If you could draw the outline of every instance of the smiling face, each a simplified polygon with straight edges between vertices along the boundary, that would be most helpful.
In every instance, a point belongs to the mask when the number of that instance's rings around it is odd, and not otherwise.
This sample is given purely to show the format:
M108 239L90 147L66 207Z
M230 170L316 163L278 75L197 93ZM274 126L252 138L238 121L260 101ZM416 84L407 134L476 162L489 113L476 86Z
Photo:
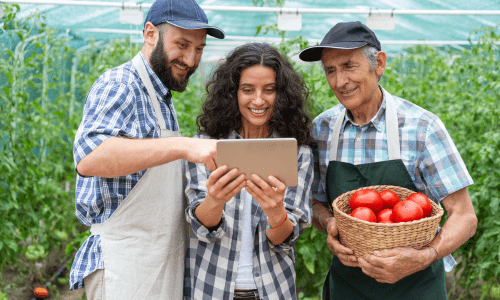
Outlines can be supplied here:
M385 67L385 60L381 61L385 57L383 54L378 56L376 69L370 72L370 64L360 49L334 49L326 48L322 54L322 60L327 80L331 88L341 104L353 114L356 119L356 115L367 115L368 120L375 115L382 101L382 94L378 86L378 76L382 74Z
M171 25L162 25L167 27L163 30L159 30L159 36L155 47L151 54L150 62L153 70L164 84L170 89L177 91L184 91L188 83L189 78L195 71L201 59L206 38L206 29L188 30Z
M246 138L266 137L270 134L268 124L273 112L276 98L276 73L272 68L260 65L254 65L243 70L240 75L240 80L237 94L239 109L241 114L243 131Z

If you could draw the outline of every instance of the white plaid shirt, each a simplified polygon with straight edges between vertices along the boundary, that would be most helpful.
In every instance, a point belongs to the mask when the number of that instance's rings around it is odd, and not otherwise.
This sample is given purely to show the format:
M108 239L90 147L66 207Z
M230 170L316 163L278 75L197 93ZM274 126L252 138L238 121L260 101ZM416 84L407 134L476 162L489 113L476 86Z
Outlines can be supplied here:
M144 85L131 61L106 72L98 78L88 93L84 107L82 120L75 137L73 154L74 153L75 167L79 161L93 150L106 139L114 136L140 139L160 137L160 129L156 119L151 100ZM75 201L77 218L86 226L90 226L94 223L102 223L107 221L147 170L143 170L134 174L112 178L90 177L77 176L76 193ZM104 264L100 244L100 236L90 236L83 244L76 255L70 273L70 289L76 289L84 287L83 278L91 274L97 269L104 269ZM167 129L174 131L178 130L175 111L171 98L170 92L159 79L150 67L142 53L139 53L145 65L160 103L161 110L165 120Z
M417 189L437 203L444 199L447 195L473 184L472 180L459 153L441 120L435 115L406 100L393 96L397 111L399 123L399 134L401 150L401 158ZM389 160L385 120L385 97L382 104L374 119L362 126L353 123L348 114L345 115L338 147L337 160L343 162L354 164L365 164ZM326 172L328 167L331 138L334 124L344 107L339 104L317 116L313 121L312 135L318 141L318 149L314 151L314 161L315 177L313 187L313 198L323 202L327 202L326 191ZM446 271L450 271L456 263L450 254L444 261Z
M203 164L187 163L187 182L186 193L188 200L188 206L186 210L186 219L191 224L190 235L190 241L186 258L186 265L184 295L187 300L217 299L224 300L233 298L241 244L241 211L243 207L243 201L252 201L252 230L255 234L253 257L253 273L256 285L261 299L281 299L285 300L296 299L295 243L299 237L310 225L312 218L311 188L313 180L312 150L306 146L300 146L298 150L298 186L287 188L284 201L288 215L294 226L292 235L280 245L275 246L267 239L266 230L267 218L257 201L245 190L241 191L225 204L221 225L215 230L211 232L197 220L194 212L196 208L205 198L207 193L206 182L211 172L207 170ZM233 131L228 138L233 139L241 139L239 135ZM195 134L196 138L210 138L206 135Z

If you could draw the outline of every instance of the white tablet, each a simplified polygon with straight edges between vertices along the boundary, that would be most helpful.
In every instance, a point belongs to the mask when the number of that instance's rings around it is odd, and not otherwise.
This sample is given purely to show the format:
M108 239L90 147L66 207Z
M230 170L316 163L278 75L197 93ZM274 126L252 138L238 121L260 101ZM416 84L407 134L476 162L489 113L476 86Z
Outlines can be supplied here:
M269 138L265 139L239 139L217 140L217 166L228 165L230 169L237 167L240 173L245 173L248 180L253 172L269 183L267 177L271 175L277 178L288 186L296 186L298 183L297 146L297 142L295 138Z

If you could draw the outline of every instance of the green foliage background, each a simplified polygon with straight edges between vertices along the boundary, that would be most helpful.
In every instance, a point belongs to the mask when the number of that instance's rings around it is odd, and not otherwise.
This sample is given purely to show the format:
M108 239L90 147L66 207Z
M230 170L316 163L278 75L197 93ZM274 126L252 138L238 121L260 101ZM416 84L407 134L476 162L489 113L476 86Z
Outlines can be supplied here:
M16 18L19 6L3 4L5 12L0 31L0 214L0 270L15 269L22 258L38 262L50 252L67 245L67 252L70 257L89 233L75 218L74 203L75 175L72 156L73 138L79 123L84 99L93 82L105 71L129 60L141 49L127 40L117 40L107 43L93 42L77 51L70 46L72 37L45 26L43 17L35 14L23 19ZM475 182L469 190L479 221L477 234L453 254L462 260L456 270L462 271L458 281L462 297L469 298L469 291L481 283L483 296L498 291L500 274L500 222L499 218L500 194L500 138L499 121L500 111L499 48L494 44L500 40L495 28L480 28L471 33L472 37L480 36L480 44L460 49L421 46L411 47L389 60L381 83L389 92L418 104L439 116L443 121L461 154ZM326 245L326 235L311 227L297 241L297 264L299 299L319 299L323 282L329 267L331 254ZM195 121L205 93L203 76L198 71L184 93L174 93L174 101L183 135L190 136L197 131ZM296 69L302 74L310 91L309 109L312 117L338 103L327 83L319 64L295 64ZM284 54L291 58L308 45L304 39L296 38L275 46ZM272 27L260 26L257 31L276 30Z

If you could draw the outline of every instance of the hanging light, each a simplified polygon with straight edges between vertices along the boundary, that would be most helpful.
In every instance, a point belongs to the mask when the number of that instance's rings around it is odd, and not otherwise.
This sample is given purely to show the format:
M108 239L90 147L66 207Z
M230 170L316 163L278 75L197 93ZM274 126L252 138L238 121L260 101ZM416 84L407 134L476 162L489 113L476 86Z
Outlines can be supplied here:
M281 12L278 14L277 21L277 26L279 30L284 31L300 31L302 28L302 19L301 14L299 14L297 9L297 13L287 13Z
M389 14L385 13L372 13L370 8L370 12L367 18L366 24L370 29L375 30L394 30L395 28L395 20L393 14L394 13Z
M143 23L143 14L142 7L136 8L125 8L123 2L122 4L122 8L120 11L120 21L121 23L125 23L139 25Z

